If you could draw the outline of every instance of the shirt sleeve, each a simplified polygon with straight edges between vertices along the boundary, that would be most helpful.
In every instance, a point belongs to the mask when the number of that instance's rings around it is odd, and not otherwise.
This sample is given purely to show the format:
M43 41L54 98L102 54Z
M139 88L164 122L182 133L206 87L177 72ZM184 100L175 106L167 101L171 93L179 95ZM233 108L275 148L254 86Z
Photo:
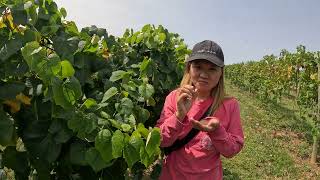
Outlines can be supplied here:
M163 147L167 147L171 145L175 142L178 137L178 134L181 132L183 125L176 116L175 114L176 110L176 103L175 96L176 92L172 92L166 97L165 101L160 117L160 118L157 122L156 127L160 127L161 137L161 142L160 146Z
M228 129L225 129L220 123L220 125L217 129L210 133L209 134L213 144L217 151L221 153L224 157L230 158L239 153L243 146L244 142L244 136L241 123L240 112L239 105L237 101L235 100L232 106L228 112L230 112L230 121Z

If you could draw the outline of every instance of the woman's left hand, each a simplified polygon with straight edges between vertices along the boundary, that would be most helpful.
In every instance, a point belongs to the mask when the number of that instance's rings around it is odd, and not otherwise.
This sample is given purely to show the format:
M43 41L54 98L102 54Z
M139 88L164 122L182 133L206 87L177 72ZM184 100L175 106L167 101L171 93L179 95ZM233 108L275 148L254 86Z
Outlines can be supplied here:
M195 128L201 131L210 132L214 131L217 127L219 127L220 122L218 118L214 117L206 117L206 118L200 121L195 120L191 120L192 123L194 128Z

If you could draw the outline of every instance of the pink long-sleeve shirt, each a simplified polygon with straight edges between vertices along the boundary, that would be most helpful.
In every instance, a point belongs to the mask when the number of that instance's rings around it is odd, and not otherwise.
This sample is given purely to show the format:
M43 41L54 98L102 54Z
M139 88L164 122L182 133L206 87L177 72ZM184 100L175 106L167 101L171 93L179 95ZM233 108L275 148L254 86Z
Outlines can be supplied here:
M233 98L224 101L222 105L215 112L214 116L220 120L220 126L212 132L205 132L201 131L183 147L171 153L164 159L161 173L160 180L218 180L223 179L222 166L220 158L220 154L226 157L231 157L237 154L242 149L244 141L244 137L241 123L239 107L237 100ZM173 144L175 140L183 138L192 129L191 119L199 120L213 101L213 97L203 101L194 101L191 108L184 119L180 123L175 115L176 109L176 98L177 90L173 90L166 98L162 112L156 126L161 129L161 135L162 139L161 144L162 147L167 147Z

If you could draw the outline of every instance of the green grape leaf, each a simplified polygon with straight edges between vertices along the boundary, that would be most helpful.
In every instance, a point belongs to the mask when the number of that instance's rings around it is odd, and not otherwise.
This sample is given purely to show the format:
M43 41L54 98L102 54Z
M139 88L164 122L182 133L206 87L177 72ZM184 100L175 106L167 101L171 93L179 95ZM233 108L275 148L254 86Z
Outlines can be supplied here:
M160 33L159 35L159 39L162 44L164 42L166 38L166 34L164 33Z
M61 9L60 7L60 12L65 19L67 15L66 9L62 7Z
M71 119L68 122L68 127L74 131L75 132L76 132L78 137L84 139L97 128L98 118L94 113L91 113L85 114L81 112L77 112L75 116Z
M122 152L124 147L124 136L122 132L118 130L116 130L113 135L111 140L112 142L112 154L114 158L117 158L122 156Z
M67 122L65 120L61 119L54 119L49 128L48 132L49 132L53 135L53 139L58 143L64 143L68 141L72 136L73 134L71 130L67 127Z
M65 98L63 86L63 81L58 78L54 78L52 81L52 86L53 98L56 104L59 105L65 109L69 109L72 108L72 104Z
M75 104L76 100L78 100L82 95L81 87L80 83L75 77L71 77L71 78L66 79L63 84L63 93L66 100L73 105Z
M133 107L134 107L133 103L131 99L124 97L126 98L122 98L121 101L120 105L119 109L120 107L120 112L121 114L130 115L132 112Z
M112 87L108 89L105 93L101 102L102 103L104 103L105 102L113 96L117 94L118 92L117 88L116 87Z
M35 41L34 41L26 44L21 50L23 56L27 63L29 67L32 71L37 71L38 69L38 64L39 64L47 57L46 55L46 51L44 48L40 47L39 43Z
M17 95L25 89L25 84L24 84L20 82L6 82L8 83L0 84L0 99L6 100L7 99L15 99Z
M61 61L60 64L61 64L62 78L65 78L73 76L75 73L75 71L72 65L69 61L65 60L63 61Z
M100 131L96 137L95 142L95 147L100 153L102 157L105 162L109 162L113 159L114 159L112 151L112 136L110 131L106 129L104 129Z
M95 150L97 149L93 147L89 149L88 150L85 155L85 159L88 164L92 167L95 172L97 172L113 164L109 163L106 163L102 158L99 152L99 151Z
M131 130L131 126L128 124L121 124L121 127L124 132L130 132Z
M140 150L140 154L141 162L146 166L144 167L149 167L152 163L152 158L149 157L148 153L147 153L145 148L143 146Z
M89 109L97 105L97 103L94 99L90 98L89 99L85 99L87 100L81 105L84 106L88 109Z
M153 156L154 154L160 146L161 140L160 132L159 128L154 128L149 134L147 138L146 145L146 150L149 155L149 156Z
M143 98L144 97L146 99L151 98L154 93L154 87L150 84L143 84L139 86L139 92Z
M85 158L86 156L87 148L85 144L80 142L75 142L70 145L70 161L72 164L84 166L87 165L87 162Z
M144 72L148 67L151 61L149 59L145 58L142 62L140 66L140 72Z
M51 25L49 26L42 26L41 31L41 33L47 36L54 34L58 31L61 26L59 25Z
M113 82L117 81L125 77L125 76L128 72L121 70L116 71L112 72L112 74L109 80Z
M139 151L137 151L135 147L129 143L126 143L124 147L123 156L128 165L129 168L131 168L134 164L135 163L140 159Z
M148 129L146 129L144 125L141 123L139 123L137 127L137 131L146 139L148 138L149 133Z
M138 120L137 118L138 122L143 123L147 122L145 121L148 120L150 116L150 112L146 109L142 108L139 108L138 111Z
M23 40L17 37L16 39L12 39L8 42L2 47L0 45L0 63L2 59L2 61L4 61L11 57L13 55L17 53L18 53L18 52L22 46L22 41L20 40Z
M11 145L15 145L15 130L14 123L13 119L8 116L3 110L0 110L0 145L3 146Z

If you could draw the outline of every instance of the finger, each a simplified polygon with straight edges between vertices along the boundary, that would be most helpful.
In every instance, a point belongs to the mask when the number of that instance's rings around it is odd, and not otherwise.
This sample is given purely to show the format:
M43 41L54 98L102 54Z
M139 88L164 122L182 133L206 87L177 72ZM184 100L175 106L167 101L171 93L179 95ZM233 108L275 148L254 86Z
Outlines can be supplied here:
M214 117L210 119L209 122L210 122L218 124L220 123L220 120Z
M208 121L207 122L219 124L220 122L220 120L218 118L214 117L210 116L212 117L208 117L204 118L204 121Z
M192 91L194 91L195 87L192 85L187 85L183 86L183 87L188 89Z
M195 98L196 97L198 93L198 89L196 88L195 88L193 97Z
M193 97L191 96L187 93L183 93L179 95L177 101L179 102L183 102L181 100L191 99Z
M201 127L201 125L199 121L195 120L191 120L191 122L194 128L199 129L197 130L202 130Z
M180 93L186 93L190 95L192 97L194 94L193 90L183 87L182 87L180 91Z
M184 93L180 95L177 100L177 107L179 111L183 113L187 113L191 104L191 101L187 101L187 100L189 97L189 95L185 93Z
M181 88L188 90L190 93L195 93L196 88L195 87L195 86L190 85L186 85Z
M209 122L207 121L200 121L201 126L202 124L203 131L204 131L208 132L212 130L212 128L213 127L209 126Z
M192 123L194 128L195 128L202 131L210 131L210 128L206 125L196 120L191 120Z
M209 122L208 127L212 128L210 129L215 129L216 128L218 124L214 122Z
M202 121L200 122L204 124L204 129L209 132L214 131L219 125L219 121L218 121L215 119L214 119L210 121Z

